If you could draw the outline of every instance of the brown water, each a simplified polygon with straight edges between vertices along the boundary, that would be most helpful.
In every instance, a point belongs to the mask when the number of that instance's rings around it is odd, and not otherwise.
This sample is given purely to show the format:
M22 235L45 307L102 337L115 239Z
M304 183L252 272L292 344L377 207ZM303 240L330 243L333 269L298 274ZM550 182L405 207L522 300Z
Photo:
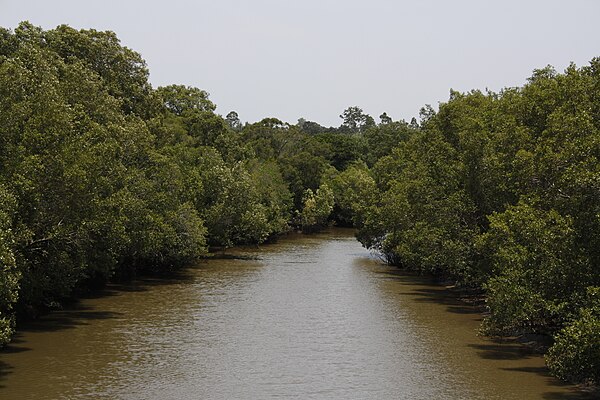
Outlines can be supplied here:
M294 236L260 249L240 250L236 254L257 259L224 259L201 262L174 280L143 280L132 285L113 287L100 297L82 300L76 308L51 314L23 330L0 359L0 399L438 399L578 399L581 395L545 374L542 358L522 351L517 345L495 343L475 336L480 315L452 298L443 287L431 285L419 278L403 275L377 261L353 239L351 230L336 230L313 236Z

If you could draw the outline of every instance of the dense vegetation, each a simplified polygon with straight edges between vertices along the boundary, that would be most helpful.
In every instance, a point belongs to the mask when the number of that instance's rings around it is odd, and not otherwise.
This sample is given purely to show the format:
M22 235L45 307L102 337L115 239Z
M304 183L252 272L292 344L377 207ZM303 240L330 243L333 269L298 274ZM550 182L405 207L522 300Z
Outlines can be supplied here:
M48 32L24 22L13 31L0 28L0 345L9 342L17 315L33 315L46 308L56 307L85 287L132 276L141 271L169 271L207 253L208 248L264 242L294 227L310 232L331 222L358 228L358 237L365 246L379 252L388 262L407 269L442 275L461 286L485 291L489 312L482 329L489 335L545 334L556 338L546 357L553 372L566 380L600 383L600 161L600 58L581 68L571 66L562 75L549 68L535 71L526 86L495 92L453 93L436 113L430 106L422 109L420 122L394 121L384 112L379 123L356 106L344 110L339 128L327 128L303 119L292 125L270 117L254 124L242 123L234 111L222 118L204 90L179 85L151 88L145 63L140 55L120 45L114 33L72 29L64 25Z
M438 113L423 108L420 128L401 140L389 155L379 158L370 171L377 191L355 208L360 229L359 238L366 246L382 253L389 262L410 269L443 275L464 286L485 290L489 315L485 318L482 331L490 335L518 335L533 333L553 336L556 340L546 356L549 367L558 377L577 382L600 382L600 183L600 59L596 58L586 67L571 66L561 75L549 67L536 71L524 87L507 89L497 93L474 91L467 93L451 92L449 101L440 105Z

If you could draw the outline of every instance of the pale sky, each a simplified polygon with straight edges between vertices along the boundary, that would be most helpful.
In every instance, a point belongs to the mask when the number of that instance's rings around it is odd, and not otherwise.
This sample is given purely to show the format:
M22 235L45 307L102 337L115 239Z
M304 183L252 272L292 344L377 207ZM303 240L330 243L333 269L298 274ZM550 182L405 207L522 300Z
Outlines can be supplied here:
M75 27L115 31L123 44L140 53L147 62L153 87L175 83L195 86L208 91L220 115L235 109L243 121L253 122L266 117L276 117L294 124L301 117L329 126L340 126L339 114L347 107L357 105L376 119L385 110L392 118L411 120L423 105L446 101L450 90L490 89L496 91L504 87L523 85L533 70L551 64L560 72L572 61L581 67L600 54L600 0L512 0L494 1L480 0L398 1L314 0L293 1L279 0L146 1L27 0L0 0L0 26L13 29L23 19L49 30L63 23Z

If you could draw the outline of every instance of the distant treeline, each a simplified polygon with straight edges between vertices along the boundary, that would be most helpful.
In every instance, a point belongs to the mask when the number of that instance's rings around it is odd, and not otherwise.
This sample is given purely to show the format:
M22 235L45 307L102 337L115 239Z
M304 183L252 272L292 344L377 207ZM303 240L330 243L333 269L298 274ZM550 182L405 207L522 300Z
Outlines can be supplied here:
M270 117L254 124L242 123L234 111L222 118L204 90L179 85L151 88L145 63L139 54L122 46L114 33L58 27L47 31L24 22L13 31L0 28L0 344L9 343L17 315L30 316L55 307L87 287L148 272L170 271L206 254L209 248L262 243L291 229L314 230L333 222L358 228L358 238L366 247L378 251L388 262L407 269L442 275L463 287L484 290L490 312L482 331L492 335L548 334L556 339L546 358L552 371L564 380L600 383L600 58L583 68L570 67L562 75L549 68L537 70L523 88L506 89L499 93L454 93L437 111L423 107L419 121L394 121L384 112L377 122L355 105L344 110L340 127L330 128L302 119L293 125Z

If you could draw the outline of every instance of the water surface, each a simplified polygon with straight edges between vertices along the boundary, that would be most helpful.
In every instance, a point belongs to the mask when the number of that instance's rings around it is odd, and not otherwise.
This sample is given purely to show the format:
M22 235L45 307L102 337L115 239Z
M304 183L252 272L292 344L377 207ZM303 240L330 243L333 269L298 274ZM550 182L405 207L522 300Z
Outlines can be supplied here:
M543 359L513 344L500 344L476 336L480 314L454 299L444 288L402 273L379 262L355 241L350 230L336 229L313 236L294 235L259 249L240 249L232 253L240 258L203 261L171 280L145 279L129 285L111 287L96 298L84 299L72 309L56 312L23 329L6 352L0 353L0 399L441 399L580 399L582 395L545 374Z

